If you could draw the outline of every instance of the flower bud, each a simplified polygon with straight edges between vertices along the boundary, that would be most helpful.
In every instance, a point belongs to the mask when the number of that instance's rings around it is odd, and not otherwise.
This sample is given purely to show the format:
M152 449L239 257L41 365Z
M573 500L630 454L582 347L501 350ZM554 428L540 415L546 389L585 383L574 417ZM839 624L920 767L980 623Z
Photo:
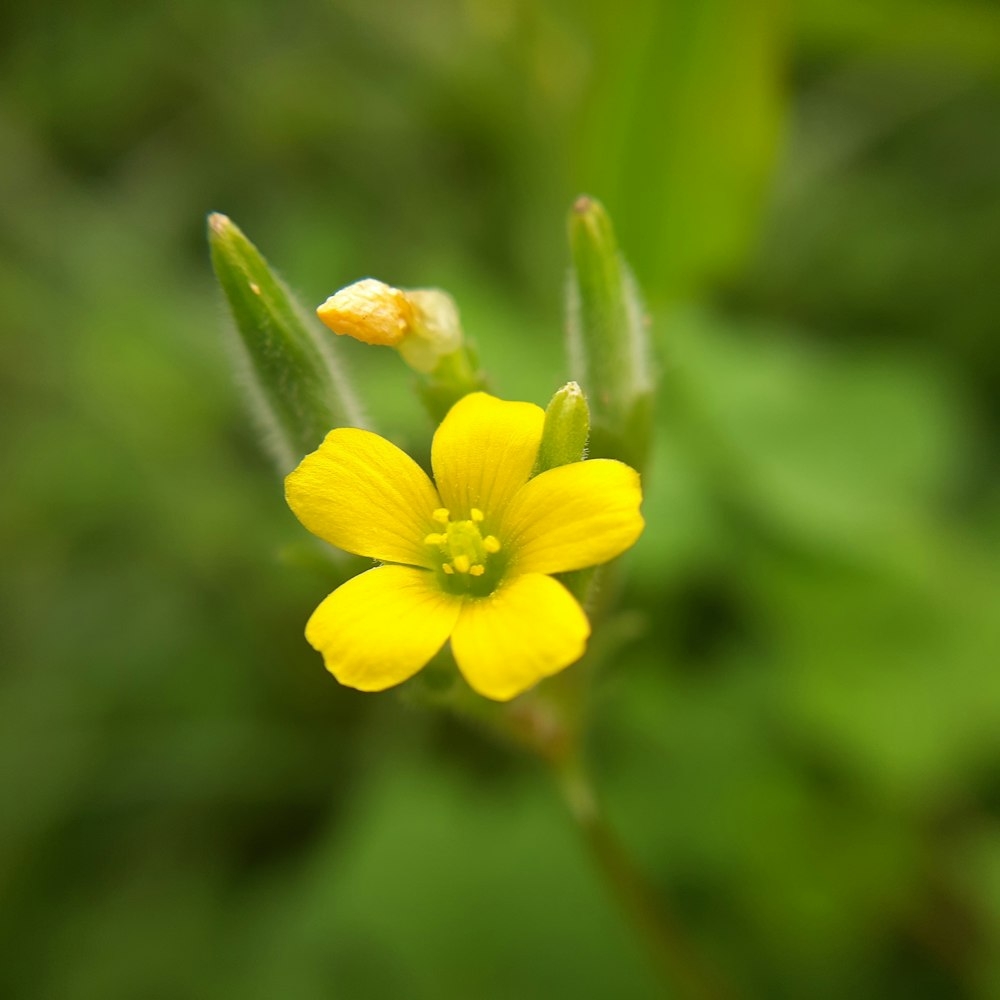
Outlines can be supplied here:
M462 332L457 308L451 296L438 289L402 290L372 278L366 278L343 288L327 299L316 311L321 321L336 334L349 336L367 344L396 347L409 366L419 372L428 373L434 370L443 356L453 353L462 346Z
M234 223L223 214L213 213L208 218L208 234L212 263L235 324L240 352L246 363L251 402L267 434L267 441L283 473L290 472L304 455L316 449L330 429L339 426L365 426L357 400L328 343L310 325L303 310L257 250Z
M473 353L464 341L458 310L452 297L442 290L434 289L401 290L369 277L339 290L317 309L317 314L323 323L338 335L346 335L368 344L394 347L408 366L419 375L418 390L433 419L440 420L455 402L467 393L483 389L486 385Z
M572 263L568 292L568 339L572 371L588 394L592 409L591 455L618 458L641 470L649 445L653 382L645 315L632 274L619 253L610 219L599 201L583 196L574 205L568 221Z
M534 470L536 474L556 467L581 461L585 456L590 426L589 409L586 398L576 382L569 382L554 394L546 410L541 444Z
M442 358L462 348L463 335L457 307L452 297L439 289L417 289L404 293L414 313L409 337L400 342L399 349L406 363L419 372L428 373L435 369Z
M581 461L585 458L590 428L590 413L586 397L577 382L569 382L554 394L546 409L541 443L533 472L536 475L557 467ZM591 567L561 574L557 577L584 606L588 605L596 570Z

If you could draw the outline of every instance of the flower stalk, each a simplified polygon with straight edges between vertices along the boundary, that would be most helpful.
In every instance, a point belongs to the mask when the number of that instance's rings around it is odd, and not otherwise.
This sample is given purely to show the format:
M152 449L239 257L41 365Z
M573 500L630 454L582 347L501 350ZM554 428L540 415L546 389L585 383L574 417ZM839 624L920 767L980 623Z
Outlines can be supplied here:
M488 388L488 381L479 364L477 355L466 342L454 351L441 356L432 370L426 373L417 372L417 392L432 420L437 423L443 419L454 404L464 396Z
M651 886L607 821L591 782L577 752L572 752L565 757L549 760L561 794L597 869L645 948L668 996L678 997L682 1000L731 1000L734 994L715 969L709 967L683 929L666 907L666 901Z

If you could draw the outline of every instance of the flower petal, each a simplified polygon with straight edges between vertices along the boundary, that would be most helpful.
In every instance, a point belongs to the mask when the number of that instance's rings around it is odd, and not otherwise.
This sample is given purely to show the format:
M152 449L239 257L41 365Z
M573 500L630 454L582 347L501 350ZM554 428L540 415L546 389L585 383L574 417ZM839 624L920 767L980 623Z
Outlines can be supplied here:
M341 684L365 691L379 691L403 682L421 669L441 648L452 630L461 610L461 599L443 593L436 585L434 574L407 566L382 566L370 570L348 581L332 593L319 605L307 624L305 634L309 643L322 654L327 668Z
M444 506L451 511L453 519L467 519L472 509L477 508L486 514L488 525L500 517L509 500L528 479L535 462L542 434L544 411L532 403L502 401L485 393L477 392L465 396L453 406L435 433L432 448L432 464L436 483Z
M494 700L507 701L531 687L541 679L559 671L582 656L590 633L589 623L578 603L558 581L541 573L513 577L488 598L466 601L452 635L452 649L459 668L471 687L479 693Z
M384 561L432 567L429 550L422 540L435 528L431 515L441 505L436 491L424 471L399 448L372 432L353 428L331 430L318 450L308 455L286 479L285 494L290 507L308 531L346 551Z
M513 555L517 573L554 573L575 570L609 561L632 545L640 535L645 523L638 510L642 499L638 472L623 463L606 459L596 459L554 468L535 477L516 494L505 514L500 532L503 543Z

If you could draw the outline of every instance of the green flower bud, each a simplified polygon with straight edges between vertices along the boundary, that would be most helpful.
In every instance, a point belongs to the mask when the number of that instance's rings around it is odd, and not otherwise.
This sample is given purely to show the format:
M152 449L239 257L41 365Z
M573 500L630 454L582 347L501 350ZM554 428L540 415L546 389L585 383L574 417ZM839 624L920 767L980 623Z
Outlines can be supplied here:
M569 382L554 394L546 410L542 439L535 467L536 474L559 466L581 461L585 456L590 427L589 409L586 398L576 382Z
M581 461L586 457L590 425L590 413L586 397L577 382L569 382L554 394L546 409L541 442L533 476L557 467ZM582 604L586 606L595 574L594 567L561 574L557 577Z
M591 456L618 458L641 470L649 448L653 382L644 310L633 277L618 250L612 225L601 203L584 195L575 202L568 221L572 263L568 292L568 344L572 371L587 393L591 406Z
M232 221L222 214L212 213L208 220L208 236L214 272L224 293L239 336L238 342L248 370L248 386L256 414L268 432L268 443L283 474L292 470L303 456L317 448L328 431L337 426L366 426L356 399L327 342L319 335L282 281L271 270L259 252Z

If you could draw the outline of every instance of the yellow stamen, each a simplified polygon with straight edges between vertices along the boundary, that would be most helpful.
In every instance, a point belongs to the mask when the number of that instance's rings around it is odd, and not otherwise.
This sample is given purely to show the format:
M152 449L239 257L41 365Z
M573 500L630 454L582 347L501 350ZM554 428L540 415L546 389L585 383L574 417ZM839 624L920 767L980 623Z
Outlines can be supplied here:
M440 558L440 571L447 576L461 576L467 579L453 581L452 586L463 592L468 591L471 582L468 577L494 579L504 567L491 565L490 557L501 550L500 541L493 535L482 536L481 528L486 516L480 508L469 508L469 519L452 520L450 510L442 507L434 510L430 516L440 527L441 531L433 531L424 536L424 543L432 548L436 564Z

